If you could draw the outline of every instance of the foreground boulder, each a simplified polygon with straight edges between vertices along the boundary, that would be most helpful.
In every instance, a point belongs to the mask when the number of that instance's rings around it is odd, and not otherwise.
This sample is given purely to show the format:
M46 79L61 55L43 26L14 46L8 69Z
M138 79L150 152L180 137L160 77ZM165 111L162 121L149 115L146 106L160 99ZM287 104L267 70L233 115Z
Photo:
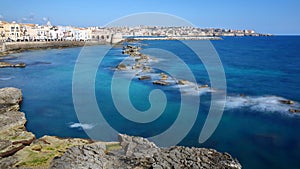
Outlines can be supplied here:
M0 159L0 168L49 168L50 163L53 159L53 158L61 156L69 148L76 145L82 145L92 143L92 141L91 140L75 138L66 138L64 139L53 136L44 136L41 138L36 140L29 145L31 146L27 146L17 152L13 155L6 158Z
M53 160L51 164L52 169L82 168L112 168L117 169L130 168L141 169L152 168L156 169L173 168L200 168L235 169L240 169L241 166L237 160L232 158L228 153L220 153L212 149L198 148L191 148L178 146L167 148L159 148L153 143L144 138L138 137L133 137L120 134L119 137L119 143L112 146L104 145L103 143L97 143L80 146L75 146L71 148L62 156Z

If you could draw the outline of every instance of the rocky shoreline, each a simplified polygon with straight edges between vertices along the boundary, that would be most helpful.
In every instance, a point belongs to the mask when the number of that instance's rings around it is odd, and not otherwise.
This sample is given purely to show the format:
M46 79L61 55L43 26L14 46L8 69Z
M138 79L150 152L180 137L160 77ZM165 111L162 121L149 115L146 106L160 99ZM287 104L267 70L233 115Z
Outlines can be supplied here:
M14 64L6 62L1 62L1 57L4 57L8 55L16 53L20 53L29 50L34 50L53 49L58 49L76 47L88 46L97 45L103 45L108 44L108 43L101 41L90 41L86 42L82 41L50 41L48 42L7 42L4 44L2 44L2 51L1 49L0 51L0 68L5 68L9 67L16 68L22 68L26 67L26 63L20 63ZM1 48L1 46L0 45L0 50Z
M213 149L197 148L192 148L177 146L166 148L159 148L153 143L144 138L139 137L135 137L119 134L119 142L103 142L77 138L60 138L53 136L43 136L42 138L36 139L34 134L27 131L25 127L26 121L25 114L19 111L22 98L22 93L20 89L14 88L1 88L0 94L0 168L51 168L55 169L72 168L134 168L138 169L145 168L153 168L157 169L168 168L217 168L240 169L241 166L237 160L233 158L227 153L220 153Z
M15 53L20 53L28 50L32 50L51 49L57 49L66 48L77 47L97 45L105 45L109 44L109 43L102 41L86 41L88 42L82 41L48 41L44 42L7 42L3 44L2 45L2 51L1 49L0 51L0 57ZM0 50L1 48L1 46L0 45Z

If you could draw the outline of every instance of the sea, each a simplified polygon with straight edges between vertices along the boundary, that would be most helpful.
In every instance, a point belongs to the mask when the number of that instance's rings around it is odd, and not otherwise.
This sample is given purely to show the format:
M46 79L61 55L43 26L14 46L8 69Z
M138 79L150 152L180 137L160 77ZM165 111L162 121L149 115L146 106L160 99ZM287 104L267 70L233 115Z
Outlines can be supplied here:
M93 82L86 82L91 84L98 107L106 121L115 131L129 135L142 136L148 138L161 134L175 124L177 118L183 116L193 116L187 111L180 115L182 95L192 95L201 101L196 105L192 101L189 106L200 106L197 113L193 120L193 125L178 144L182 146L212 148L222 152L227 152L239 160L244 169L300 169L300 114L290 113L288 109L300 109L300 36L272 36L270 37L223 37L223 40L214 40L210 42L222 63L226 82L226 98L224 110L221 119L212 135L203 143L199 143L198 139L210 109L212 92L220 92L209 90L201 92L195 89L195 85L211 85L211 78L207 71L207 67L197 55L182 41L159 41L153 40L134 42L130 44L142 47L141 51L155 59L148 64L153 67L157 64L165 65L163 70L156 69L145 74L155 78L159 78L159 73L163 72L167 74L169 70L180 70L171 79L185 78L181 65L170 61L163 50L173 54L183 62L192 73L197 84L186 85L183 89L172 83L168 86L153 85L151 80L138 80L139 73L132 71L126 71L122 72L125 78L128 74L131 78L129 87L119 85L117 89L112 89L112 82L116 71L116 66L125 60L129 68L130 56L122 54L122 45L112 46L86 46L84 49L88 49L89 54L85 59L100 62L89 66L96 66L96 71ZM100 125L96 122L91 123L83 122L78 118L74 103L74 71L78 65L83 64L84 60L77 60L83 55L83 47L74 48L35 50L12 54L0 60L15 63L23 62L27 64L26 68L0 68L0 87L16 87L22 89L23 99L20 110L25 113L27 120L26 128L39 138L45 135L53 135L61 137L73 137L90 138L86 132ZM157 118L151 121L143 122L137 122L124 116L120 111L130 111L118 108L113 97L126 93L132 107L141 112L146 111L160 101L150 97L152 91L159 91L164 93L167 101L165 108ZM293 100L295 104L289 105L281 103L280 100ZM89 76L87 69L81 72L81 76ZM112 137L105 141L115 141L117 137ZM81 91L83 93L89 90L89 86ZM94 103L86 102L86 107ZM109 49L103 57L103 51ZM193 41L193 43L203 43L200 41ZM190 122L175 125L186 125ZM146 50L148 49L161 49L159 50ZM104 127L102 132L107 131Z

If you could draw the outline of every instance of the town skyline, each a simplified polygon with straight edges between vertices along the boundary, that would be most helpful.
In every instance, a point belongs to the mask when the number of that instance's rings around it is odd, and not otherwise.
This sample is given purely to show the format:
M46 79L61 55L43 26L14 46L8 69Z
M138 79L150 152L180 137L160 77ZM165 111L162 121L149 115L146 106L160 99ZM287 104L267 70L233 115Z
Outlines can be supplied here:
M70 25L80 27L103 26L112 21L125 16L136 13L151 12L159 12L174 15L185 19L193 23L196 27L205 28L220 28L240 30L247 29L253 29L260 33L283 34L300 34L300 25L299 18L300 12L298 9L300 2L295 0L289 0L285 1L281 0L275 2L271 1L261 1L255 0L248 2L221 1L219 0L212 2L193 0L188 2L175 0L170 2L169 0L163 1L133 0L126 2L120 0L110 1L81 1L77 2L69 1L59 1L55 0L50 2L41 2L34 0L18 1L18 10L16 10L15 3L8 1L1 2L0 13L0 20L22 22L27 22L41 24L50 19L53 25Z
M49 19L46 24L23 23L0 21L0 42L30 41L102 41L108 43L114 43L119 42L127 38L136 38L146 36L153 38L174 39L194 39L194 40L206 38L215 39L222 36L269 36L272 34L264 34L258 33L253 30L249 29L245 30L239 30L215 28L199 28L189 25L191 26L134 26L132 27L115 25L113 24L106 27L100 27L96 26L90 27L80 27L70 26L52 25Z

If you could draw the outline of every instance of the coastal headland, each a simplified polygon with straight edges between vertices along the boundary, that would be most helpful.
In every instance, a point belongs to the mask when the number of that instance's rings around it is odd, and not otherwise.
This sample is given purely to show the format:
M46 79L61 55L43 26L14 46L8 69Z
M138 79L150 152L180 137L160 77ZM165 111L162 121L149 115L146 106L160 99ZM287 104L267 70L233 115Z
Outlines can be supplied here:
M26 122L25 114L19 111L22 98L22 93L20 89L8 87L0 89L0 168L91 168L154 168L158 169L167 168L217 168L240 169L241 166L237 160L233 158L227 153L221 153L212 149L176 146L167 148L162 148L158 147L153 143L144 138L119 134L118 138L119 142L104 142L93 140L77 138L61 138L54 136L46 136L36 139L34 134L27 131L25 126Z

